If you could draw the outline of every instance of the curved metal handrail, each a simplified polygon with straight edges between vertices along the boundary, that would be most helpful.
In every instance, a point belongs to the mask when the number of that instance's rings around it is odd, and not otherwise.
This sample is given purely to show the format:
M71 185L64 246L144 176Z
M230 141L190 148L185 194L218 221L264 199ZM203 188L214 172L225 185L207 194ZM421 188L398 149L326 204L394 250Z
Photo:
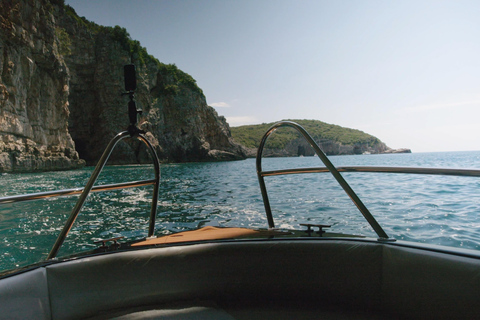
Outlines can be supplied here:
M67 189L50 191L34 193L19 195L3 197L0 198L0 205L3 204L13 203L36 200L45 199L53 197L63 197L75 195L83 193L84 188L73 188L71 189ZM100 185L92 187L91 192L98 192L128 188L145 186L155 184L156 180L152 179L148 180L135 181L123 183Z
M132 134L127 130L116 135L110 142L101 157L87 183L83 189L76 204L49 254L47 260L55 258L68 233L71 229L80 211L84 204L87 197L94 187L93 186L105 165L117 143L125 138L132 137ZM150 217L148 237L152 236L154 232L155 220L158 201L158 195L160 180L160 167L157 155L153 147L146 137L139 133L135 137L142 141L147 145L152 157L154 166L155 176L153 182L154 186Z
M281 127L287 126L296 129L312 147L316 153L328 170L334 177L350 198L379 237L379 240L394 240L389 237L370 212L346 181L313 139L303 127L296 123L291 121L280 121L272 126L265 134L262 139L258 148L256 160L257 175L258 177L263 200L270 229L275 227L265 183L264 178L266 176L262 169L262 157L265 144L269 136L276 130Z
M465 169L443 168L408 167L380 166L340 166L336 168L338 172L360 172L383 173L398 173L411 174L434 175L442 175L472 177L480 177L480 170L476 169ZM328 167L312 167L308 168L282 169L281 170L263 171L262 176L271 176L295 174L306 173L320 173L329 172Z

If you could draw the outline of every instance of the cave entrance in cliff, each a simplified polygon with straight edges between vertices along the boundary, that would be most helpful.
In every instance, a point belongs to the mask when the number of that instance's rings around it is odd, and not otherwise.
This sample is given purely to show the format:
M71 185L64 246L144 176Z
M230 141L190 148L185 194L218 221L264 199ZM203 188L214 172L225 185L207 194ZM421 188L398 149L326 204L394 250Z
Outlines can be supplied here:
M75 148L79 155L79 158L84 160L87 161L86 156L87 158L87 145L84 140L78 139L73 139L75 144Z
M307 155L304 153L306 153L305 151L305 147L301 145L299 145L297 149L297 156L303 156Z

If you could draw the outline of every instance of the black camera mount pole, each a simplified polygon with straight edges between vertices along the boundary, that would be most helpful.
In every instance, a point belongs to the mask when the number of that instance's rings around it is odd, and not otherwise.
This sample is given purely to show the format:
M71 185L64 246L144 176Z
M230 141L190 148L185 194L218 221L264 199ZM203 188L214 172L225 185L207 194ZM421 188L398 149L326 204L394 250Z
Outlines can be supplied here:
M110 185L111 189L125 188L127 183L132 187L150 185L154 185L149 224L148 237L154 237L155 222L157 211L160 180L160 167L158 157L152 144L148 141L144 135L145 131L141 130L137 127L137 117L141 110L137 110L134 98L134 92L136 89L136 84L135 65L124 65L125 91L122 95L129 95L128 111L130 123L127 131L123 131L118 134L112 139L103 153L87 183L81 192L76 204L48 256L47 260L54 259L73 225L89 194L92 190L97 179L104 167L118 142L129 137L143 141L148 148L153 163L155 174L154 179Z
M130 100L128 103L128 112L130 124L128 128L128 131L132 137L145 132L137 127L137 120L138 114L142 114L142 110L137 109L135 100L134 99L134 93L136 89L136 76L135 65L131 64L129 65L125 65L124 68L125 92L121 95L129 95Z

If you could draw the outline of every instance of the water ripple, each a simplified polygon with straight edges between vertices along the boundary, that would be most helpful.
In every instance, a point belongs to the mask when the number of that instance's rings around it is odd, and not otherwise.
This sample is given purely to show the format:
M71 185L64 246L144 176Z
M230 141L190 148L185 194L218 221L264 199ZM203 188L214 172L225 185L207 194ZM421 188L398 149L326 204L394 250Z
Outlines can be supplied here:
M479 178L362 173L342 173L345 178L389 235L397 239L480 250L480 199L477 191L480 187ZM156 233L160 235L208 226L234 226L260 228L268 227L255 171L255 160L232 162L176 164L162 165L162 178L156 223ZM276 226L280 228L298 228L301 222L332 224L330 231L376 237L372 229L330 174L303 174L294 176L268 177L266 181ZM65 198L5 205L0 207L0 269L8 269L38 261L45 258L74 206L77 196ZM74 252L79 244L82 251L97 247L94 241L123 235L126 239L139 239L147 235L152 186L91 194L61 250L60 255ZM335 165L375 165L461 167L480 167L480 152L425 154L352 156L330 157ZM74 171L34 174L2 174L0 181L0 196L78 187L83 187L92 171L92 167ZM112 166L104 169L98 184L108 184L122 181L152 179L152 166ZM302 158L265 158L264 170L294 167L321 166L318 158L306 157Z

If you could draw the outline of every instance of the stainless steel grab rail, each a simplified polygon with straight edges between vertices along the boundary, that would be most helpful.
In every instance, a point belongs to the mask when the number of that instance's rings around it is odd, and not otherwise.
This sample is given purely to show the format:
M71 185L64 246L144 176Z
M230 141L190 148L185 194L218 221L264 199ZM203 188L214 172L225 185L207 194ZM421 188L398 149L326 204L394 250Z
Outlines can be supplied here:
M434 175L439 175L480 177L480 170L476 169L463 169L441 168L410 167L398 167L368 166L340 166L335 169L339 172L360 172L383 173L398 173L411 174ZM267 171L262 172L262 176L271 176L295 174L308 173L320 173L329 172L328 167L313 167L309 168L303 168L287 169Z
M287 121L282 121L273 125L263 136L257 152L256 162L257 174L259 181L261 191L268 222L270 229L275 227L269 200L264 179L265 173L262 169L262 155L265 144L269 136L278 128L287 126L296 129L312 147L316 153L328 170L334 177L344 190L377 234L379 236L379 240L386 241L393 240L386 233L363 203L336 168L305 129L295 122ZM295 173L300 173L289 170L288 172ZM270 176L272 172L267 172Z
M80 194L83 192L84 188L74 188L70 189L66 189L34 193L19 195L3 197L0 198L0 205L3 204L13 203L43 199L54 197L59 197L70 196ZM139 187L156 184L156 180L152 179L153 180L147 180L135 181L123 183L111 184L95 186L91 189L91 192L99 192L113 190L117 190L126 188Z
M48 256L47 260L55 258L68 233L72 227L88 195L92 191L93 186L106 163L111 153L118 142L133 135L129 131L125 131L116 135L110 142L102 155L85 187L82 191L76 204ZM158 196L160 180L160 167L157 155L153 147L146 137L139 133L133 137L135 137L144 142L147 146L151 154L154 166L155 175L153 195L150 216L148 237L152 236L154 232L155 220L158 201Z

